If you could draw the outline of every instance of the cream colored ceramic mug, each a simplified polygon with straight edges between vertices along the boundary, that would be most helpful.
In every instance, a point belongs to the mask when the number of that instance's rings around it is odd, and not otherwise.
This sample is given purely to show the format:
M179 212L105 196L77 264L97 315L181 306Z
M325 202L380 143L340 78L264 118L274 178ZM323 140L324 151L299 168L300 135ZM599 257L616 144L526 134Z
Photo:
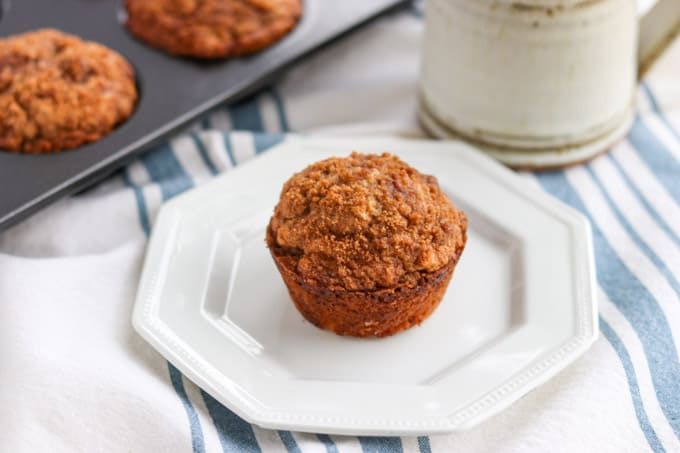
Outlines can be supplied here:
M638 77L671 40L680 27L680 0L648 0L637 5L635 0L427 0L425 8L426 28L424 41L419 116L424 127L438 137L461 137L472 142L509 166L529 168L558 167L586 160L607 149L624 136L630 127L633 116L633 100Z

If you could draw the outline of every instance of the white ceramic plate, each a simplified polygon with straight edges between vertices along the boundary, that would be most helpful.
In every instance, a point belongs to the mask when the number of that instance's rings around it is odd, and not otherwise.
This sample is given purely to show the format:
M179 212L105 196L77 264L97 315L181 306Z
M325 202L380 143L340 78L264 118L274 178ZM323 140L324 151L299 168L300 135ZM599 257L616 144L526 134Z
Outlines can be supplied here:
M171 201L162 208L153 231L133 316L136 330L184 374L241 417L262 427L326 433L379 435L441 433L470 427L504 408L572 362L592 344L597 335L594 268L588 223L581 215L526 183L490 159L460 143L404 140L385 138L334 140L292 138L251 162ZM305 321L293 305L265 245L265 228L285 180L312 162L334 155L346 155L352 150L371 152L391 151L423 172L436 175L444 191L469 216L469 240L444 299L433 315L420 326L386 339L352 339L322 331Z

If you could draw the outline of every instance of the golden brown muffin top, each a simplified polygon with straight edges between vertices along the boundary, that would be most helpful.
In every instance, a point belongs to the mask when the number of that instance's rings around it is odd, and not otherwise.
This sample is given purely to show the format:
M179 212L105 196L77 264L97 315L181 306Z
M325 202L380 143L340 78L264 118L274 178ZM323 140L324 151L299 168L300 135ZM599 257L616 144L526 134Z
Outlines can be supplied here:
M125 6L128 14L126 26L131 33L151 45L173 54L207 59L243 55L258 51L271 45L281 39L293 29L302 13L302 0L125 0Z
M435 177L422 174L399 159L386 153L379 155L354 153L345 158L331 158L314 164L294 175L285 184L270 224L277 244L285 253L298 257L297 272L307 281L334 290L365 291L404 285L411 287L417 285L421 272L433 272L444 266L462 250L466 236L466 218L462 211L457 210L439 187Z
M28 152L48 152L71 148L96 140L112 131L116 125L127 119L135 108L137 93L133 68L120 54L102 45L51 29L44 29L0 39L0 149Z

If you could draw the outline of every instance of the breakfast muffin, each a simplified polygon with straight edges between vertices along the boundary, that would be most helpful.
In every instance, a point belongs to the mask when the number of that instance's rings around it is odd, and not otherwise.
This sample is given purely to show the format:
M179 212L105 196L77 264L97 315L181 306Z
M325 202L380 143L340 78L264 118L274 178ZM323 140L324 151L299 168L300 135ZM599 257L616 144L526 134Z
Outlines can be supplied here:
M467 220L463 212L455 208L439 187L435 177L422 174L396 157L387 154L377 155L353 153L348 157L323 160L292 176L285 184L267 229L266 242L291 296L300 313L313 324L341 335L382 337L391 335L420 323L430 315L441 301L466 242Z
M51 29L45 29L0 39L0 149L30 153L52 152L77 147L85 143L95 141L107 134L132 114L137 100L137 92L133 68L121 55L102 45Z
M126 26L131 33L148 44L174 55L210 59L249 54L267 47L281 39L293 29L301 15L302 9L301 0L125 0L127 15Z

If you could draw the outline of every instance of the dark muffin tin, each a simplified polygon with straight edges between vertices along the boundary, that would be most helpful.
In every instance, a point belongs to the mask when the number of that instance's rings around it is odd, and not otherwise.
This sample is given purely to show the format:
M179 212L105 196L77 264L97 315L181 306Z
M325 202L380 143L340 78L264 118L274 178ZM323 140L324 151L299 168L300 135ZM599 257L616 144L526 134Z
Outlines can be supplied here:
M30 155L0 152L0 229L6 228L55 200L89 185L114 171L138 153L152 146L200 115L221 103L235 100L264 85L291 63L315 49L383 12L402 4L407 0L304 0L304 16L294 31L274 46L252 56L229 60L208 62L170 56L138 41L127 32L122 23L124 14L118 0L0 0L0 38L40 28L50 27L101 43L121 53L135 67L140 95L137 107L131 118L101 140L75 149L47 155Z

